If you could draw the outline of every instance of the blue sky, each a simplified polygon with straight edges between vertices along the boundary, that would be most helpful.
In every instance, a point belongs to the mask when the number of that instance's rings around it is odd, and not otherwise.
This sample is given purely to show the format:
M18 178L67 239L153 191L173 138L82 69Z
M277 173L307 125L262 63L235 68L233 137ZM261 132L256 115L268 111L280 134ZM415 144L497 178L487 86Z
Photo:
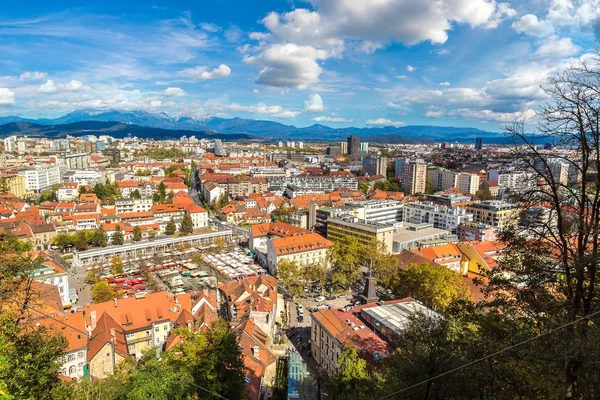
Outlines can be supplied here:
M140 110L201 118L213 116L264 119L302 126L319 123L331 126L397 126L417 124L468 126L497 131L506 123L519 119L535 122L535 108L547 98L540 85L577 58L589 58L595 45L600 9L595 0L540 0L503 2L490 0L316 0L305 1L227 0L162 2L122 1L83 2L46 0L14 2L0 13L0 116L56 117L78 109Z

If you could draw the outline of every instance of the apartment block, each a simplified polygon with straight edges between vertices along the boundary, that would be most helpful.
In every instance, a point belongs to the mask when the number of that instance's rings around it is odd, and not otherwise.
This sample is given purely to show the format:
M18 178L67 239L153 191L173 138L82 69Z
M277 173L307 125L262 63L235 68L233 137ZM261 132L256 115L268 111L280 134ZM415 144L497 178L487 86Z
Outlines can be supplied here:
M345 218L330 218L327 222L327 237L334 242L342 240L346 237L354 237L362 244L368 246L372 244L374 240L382 242L385 246L387 252L392 254L393 248L393 240L394 226L389 224L383 224L367 223L355 217L347 217Z

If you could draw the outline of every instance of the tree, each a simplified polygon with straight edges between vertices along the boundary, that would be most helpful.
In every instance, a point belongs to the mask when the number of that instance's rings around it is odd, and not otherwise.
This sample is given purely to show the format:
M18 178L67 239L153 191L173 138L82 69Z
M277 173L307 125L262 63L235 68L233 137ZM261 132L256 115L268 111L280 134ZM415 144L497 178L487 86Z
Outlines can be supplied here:
M492 196L489 190L485 189L480 189L476 191L475 195L478 199L484 201L493 199L492 198Z
M161 181L161 182L158 187L156 192L153 195L153 202L157 204L165 204L167 201L167 195L165 183Z
M194 226L193 221L190 214L186 212L182 220L180 227L180 232L185 235L193 233L194 229Z
M133 230L133 236L132 238L134 242L138 242L142 240L142 232L140 227L139 226L135 226Z
M115 245L123 245L124 241L124 236L122 231L119 225L117 224L116 223L115 230L115 231L112 236L112 243Z
M508 229L501 237L507 247L502 266L490 272L489 290L498 293L497 303L509 312L516 310L530 314L542 332L568 323L556 344L553 363L562 365L564 384L562 395L566 399L600 396L600 375L592 372L598 368L595 362L600 356L596 341L600 327L586 318L600 310L598 288L600 249L600 176L597 172L600 154L600 105L597 100L600 93L600 54L596 53L586 61L579 61L552 79L545 90L549 100L538 113L537 133L550 136L553 147L570 149L569 153L551 152L539 149L533 142L532 127L525 127L523 122L507 125L507 132L514 146L513 156L533 174L530 188L525 187L511 199L520 205L522 216L535 215L535 208L543 205L546 211L544 218L524 218L523 228ZM563 178L563 164L569 170L568 178Z
M417 265L411 264L404 270L400 270L395 278L390 282L393 293L399 297L411 297L422 302L426 306L435 310L444 310L457 300L470 300L470 289L462 280L461 275L442 266L434 266L427 264Z
M174 235L174 234L176 231L176 225L172 217L169 222L167 224L165 228L165 234L168 235Z
M83 251L87 249L88 247L88 242L85 231L78 231L75 235L74 241L73 243L75 248L79 251Z
M425 188L425 193L428 194L432 194L434 193L433 184L430 178L428 177L426 177Z
M136 189L130 193L131 198L134 199L138 200L142 198L141 194L138 189Z
M120 297L118 291L114 288L105 280L101 280L93 286L91 294L93 299L95 303L100 303L104 302L111 301L115 298Z
M300 281L302 278L302 274L298 263L292 260L283 259L278 262L277 269L277 276L279 280L287 290L292 297L296 298L294 297L303 293L303 285Z
M370 185L366 182L362 181L360 182L359 183L359 189L365 196L368 195L368 194L371 189Z
M335 400L356 400L372 398L373 388L369 387L374 383L369 378L366 361L360 357L356 348L352 347L346 347L337 360L339 367L339 371L332 376L328 394Z
M99 225L93 234L92 243L94 246L101 247L106 247L108 243L108 236L106 232L104 230L102 225Z
M319 286L323 287L327 279L328 273L328 269L324 263L315 263L305 266L303 274L306 279L307 280L315 282Z
M335 242L328 252L328 257L332 266L331 270L332 280L335 283L340 284L346 287L355 282L361 277L361 267L364 261L364 248L355 237L346 236Z
M111 273L115 275L118 274L122 274L124 270L124 267L122 258L118 256L115 256L111 258L111 263L110 265Z
M229 199L227 194L226 193L222 193L217 201L217 207L215 208L219 209L223 207L229 203Z
M245 370L242 354L237 337L226 320L217 320L206 333L200 332L194 334L184 329L177 331L185 339L171 351L165 353L164 358L167 365L171 366L180 374L191 377L196 386L193 387L194 393L198 398L215 400L219 398L209 393L206 390L216 393L225 398L232 399L243 399Z
M73 246L75 241L75 235L73 235L65 233L60 233L53 237L51 241L53 245L57 246L63 249L67 247Z
M398 274L398 269L396 256L388 252L385 244L382 241L374 240L367 248L363 250L364 259L364 264L368 266L372 269L379 282L384 286L389 287L393 279Z

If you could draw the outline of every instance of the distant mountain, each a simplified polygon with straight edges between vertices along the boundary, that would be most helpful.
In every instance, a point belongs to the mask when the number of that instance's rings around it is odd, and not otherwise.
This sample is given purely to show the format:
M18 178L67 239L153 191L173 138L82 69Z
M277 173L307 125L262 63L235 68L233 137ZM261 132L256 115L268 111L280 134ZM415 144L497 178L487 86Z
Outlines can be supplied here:
M195 119L188 116L172 117L164 113L156 114L140 111L130 111L80 110L55 119L43 119L35 120L22 118L14 116L0 117L0 124L21 122L52 126L75 123L83 121L115 122L149 128L156 128L168 130L185 130L202 132L211 131L229 136L236 134L245 134L269 140L289 139L294 140L323 140L328 141L343 140L350 135L358 135L361 139L375 142L404 143L449 141L454 142L473 142L475 138L482 137L485 143L504 143L504 137L502 133L489 132L473 128L443 127L422 125L398 127L393 126L358 128L354 127L344 128L333 128L318 124L301 128L272 121L237 118L219 118Z
M12 135L25 135L33 137L58 138L62 138L68 135L74 136L95 135L108 135L118 138L123 138L129 136L150 139L178 139L183 136L195 136L199 139L203 138L229 140L248 140L257 138L247 134L224 134L208 131L198 131L166 129L140 126L118 122L90 121L80 121L64 124L48 125L36 124L28 122L11 122L0 125L0 137L4 137Z

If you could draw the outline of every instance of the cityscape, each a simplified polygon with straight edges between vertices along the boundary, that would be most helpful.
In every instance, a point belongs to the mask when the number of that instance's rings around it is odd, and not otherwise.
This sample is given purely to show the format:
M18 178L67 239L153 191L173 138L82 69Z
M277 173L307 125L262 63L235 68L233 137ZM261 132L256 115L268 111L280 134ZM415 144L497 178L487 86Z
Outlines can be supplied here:
M591 0L505 3L490 0L428 1L397 0L356 2L312 0L306 3L270 1L229 11L225 4L78 5L65 2L16 7L0 19L0 37L7 38L0 82L0 399L243 399L247 400L506 399L591 399L600 397L600 297L597 286L600 272L600 56L594 49L600 8ZM514 54L492 63L493 43L505 53L528 53L513 70ZM473 46L458 57L457 37Z

